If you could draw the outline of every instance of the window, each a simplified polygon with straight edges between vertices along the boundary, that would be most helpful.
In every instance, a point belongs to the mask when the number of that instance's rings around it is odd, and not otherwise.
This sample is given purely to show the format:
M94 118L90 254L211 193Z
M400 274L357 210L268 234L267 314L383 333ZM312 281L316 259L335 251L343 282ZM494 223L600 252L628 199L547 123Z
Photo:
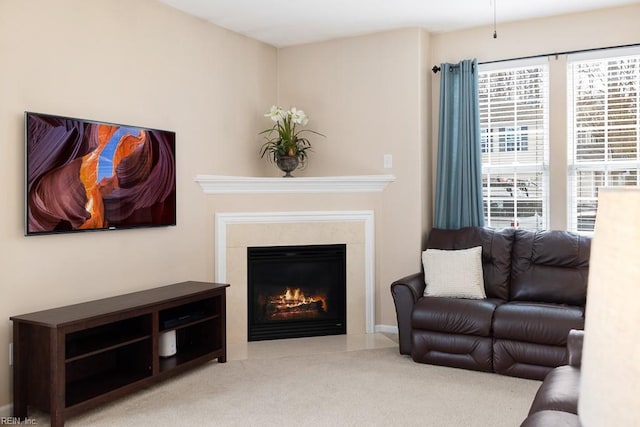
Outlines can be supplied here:
M548 216L548 80L548 65L540 61L524 63L513 62L481 65L479 75L479 91L482 165L485 224L492 228L515 227L532 230L542 230L547 228Z
M569 183L568 194L569 230L583 232L593 232L597 207L598 187L640 185L639 175L640 169L640 52L615 50L607 53L607 58L585 58L585 55L570 57L568 68L568 134Z

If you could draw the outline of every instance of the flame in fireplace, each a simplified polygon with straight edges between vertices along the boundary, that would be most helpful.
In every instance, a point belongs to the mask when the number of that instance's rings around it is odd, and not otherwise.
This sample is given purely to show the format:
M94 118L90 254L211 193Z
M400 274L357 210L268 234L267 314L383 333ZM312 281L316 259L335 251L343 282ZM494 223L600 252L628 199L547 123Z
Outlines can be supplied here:
M285 293L275 297L272 303L289 308L292 308L310 304L320 302L324 311L327 310L326 298L322 296L318 295L310 297L305 296L303 292L300 288L286 288Z

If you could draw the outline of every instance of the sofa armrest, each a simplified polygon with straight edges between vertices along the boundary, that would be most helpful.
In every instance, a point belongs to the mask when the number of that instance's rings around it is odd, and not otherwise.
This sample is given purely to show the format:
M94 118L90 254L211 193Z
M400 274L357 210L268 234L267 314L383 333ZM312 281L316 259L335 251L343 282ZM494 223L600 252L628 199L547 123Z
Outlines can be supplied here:
M570 366L579 367L581 366L582 351L583 345L584 331L582 330L570 329L567 339L568 363Z
M424 282L424 275L420 272L395 281L391 285L391 291L394 301L396 312L398 328L399 349L401 354L411 354L411 316L414 305L418 299L422 297L426 286Z

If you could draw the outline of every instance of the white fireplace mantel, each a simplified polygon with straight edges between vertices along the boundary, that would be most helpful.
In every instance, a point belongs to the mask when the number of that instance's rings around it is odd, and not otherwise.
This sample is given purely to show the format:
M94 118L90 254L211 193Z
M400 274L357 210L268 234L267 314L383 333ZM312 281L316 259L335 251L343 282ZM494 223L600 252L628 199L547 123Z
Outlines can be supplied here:
M201 185L204 194L227 194L306 193L328 193L381 192L390 183L395 181L395 175L380 175L331 176L321 177L297 177L293 178L271 177L252 177L209 175L197 175L193 180Z

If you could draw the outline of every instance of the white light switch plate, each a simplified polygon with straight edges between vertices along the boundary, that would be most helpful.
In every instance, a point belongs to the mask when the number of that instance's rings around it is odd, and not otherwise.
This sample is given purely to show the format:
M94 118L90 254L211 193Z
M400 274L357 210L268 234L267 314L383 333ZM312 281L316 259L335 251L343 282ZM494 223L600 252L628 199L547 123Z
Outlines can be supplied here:
M392 167L392 155L390 154L385 154L383 157L383 167L387 169L393 168Z

